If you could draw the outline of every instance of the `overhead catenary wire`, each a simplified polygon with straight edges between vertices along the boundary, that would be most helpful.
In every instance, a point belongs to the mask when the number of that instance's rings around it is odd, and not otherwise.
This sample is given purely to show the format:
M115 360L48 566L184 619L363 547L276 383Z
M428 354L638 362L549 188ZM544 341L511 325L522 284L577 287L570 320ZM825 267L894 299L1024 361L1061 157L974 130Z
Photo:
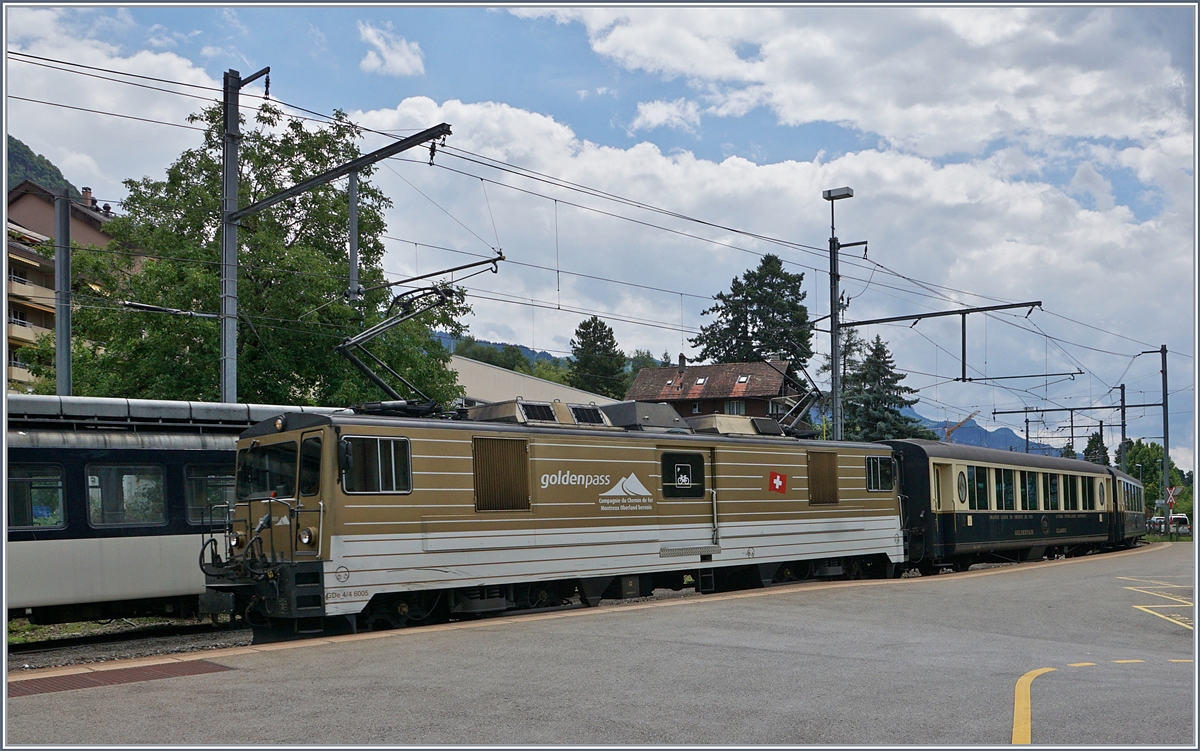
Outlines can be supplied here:
M741 231L711 222L708 222L684 215L677 212L671 212L639 202L622 199L614 194L607 194L603 191L599 191L595 189L591 189L554 178L557 182L551 183L559 185L559 187L569 187L576 186L588 195L603 196L612 196L620 200L627 201L627 205L639 205L647 208L651 210L657 210L668 215L675 216L690 221L694 221L714 227L719 227L732 232L736 232L748 236L757 238L767 242L777 243L787 247L792 247L807 250L822 255L825 253L824 249L781 240L763 235ZM1034 323L1030 322L1034 329L1029 329L1022 325L1009 321L1003 321L1007 324L1023 331L1044 337L1049 341L1053 342L1056 348L1060 350L1065 356L1078 365L1081 369L1086 370L1070 353L1063 349L1060 343L1068 346L1077 347L1107 354L1119 356L1128 356L1126 353L1114 352L1093 347L1050 335L1044 331ZM889 273L908 282L921 287L931 296L941 299L949 299L947 295L935 293L935 289L944 289L975 297L991 300L1000 300L1000 299L961 290L955 290L951 288L924 282L891 270L881 264L878 264L871 259L866 259L873 264L871 274L866 281L867 285L870 286L872 282L876 267L884 269L886 273ZM1097 327L1082 323L1068 317L1049 311L1045 311L1055 316L1076 324L1083 325L1097 331L1142 344L1146 344L1135 339L1101 329ZM177 127L189 127L195 130L205 130L202 128L195 128L191 126L184 126L174 123L169 123L161 121L153 121L143 118L134 118L130 116L93 110L88 110L85 108L74 108L83 110L112 115L120 117L129 117L132 119L141 119L148 122L159 122L160 124L169 125ZM163 82L193 86L197 88L206 88L210 90L218 90L213 87L204 87L193 84L185 84L185 82L175 82L168 79L156 79L153 77L141 76L137 74L126 74L123 72L117 72L122 75L129 75L149 80L158 80ZM610 212L600 212L606 213L617 218L624 219L648 225L668 232L675 231L670 228L662 227L648 223L641 222L629 218L611 214ZM293 105L285 103L280 103L289 107L315 114L328 120L334 120L331 116L325 115ZM395 137L384 131L378 131L351 123L355 127L367 132L374 132L379 133L388 137ZM904 294L919 294L912 290L888 285L882 285ZM732 247L738 250L753 253L760 256L763 254L752 251L727 244L724 244L728 247ZM823 273L823 269L812 267L806 267L800 264L802 268L807 268L818 273ZM471 155L480 158L475 160L476 163L483 164L482 160L487 158L480 155ZM703 238L696 236L697 238L720 245L723 244L718 241L713 241L707 238ZM1185 353L1173 352L1173 354L1191 358L1191 354ZM44 102L53 106L63 106L72 107L69 105L61 105L57 103ZM82 66L90 69L101 70L108 70L89 66ZM579 206L586 210L595 210L590 207ZM608 280L620 284L626 283L615 280ZM958 304L965 304L958 301L950 300ZM508 187L512 187L502 183L495 183ZM504 164L498 160L490 160L492 161ZM463 150L459 150L467 154L472 154ZM679 233L681 234L690 235L690 233ZM534 171L528 170L524 170L531 173ZM288 116L298 117L293 114ZM519 174L515 170L513 174ZM790 264L795 262L788 261ZM846 277L852 279L854 277Z

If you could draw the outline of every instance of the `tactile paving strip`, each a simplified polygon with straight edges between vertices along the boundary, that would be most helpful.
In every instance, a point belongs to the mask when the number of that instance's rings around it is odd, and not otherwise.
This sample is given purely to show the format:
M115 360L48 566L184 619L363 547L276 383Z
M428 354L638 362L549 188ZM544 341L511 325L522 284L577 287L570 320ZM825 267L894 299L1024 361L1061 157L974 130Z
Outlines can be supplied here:
M138 667L134 667L13 681L7 683L8 698L45 693L80 689L218 672L231 669L220 665L202 660L196 660Z

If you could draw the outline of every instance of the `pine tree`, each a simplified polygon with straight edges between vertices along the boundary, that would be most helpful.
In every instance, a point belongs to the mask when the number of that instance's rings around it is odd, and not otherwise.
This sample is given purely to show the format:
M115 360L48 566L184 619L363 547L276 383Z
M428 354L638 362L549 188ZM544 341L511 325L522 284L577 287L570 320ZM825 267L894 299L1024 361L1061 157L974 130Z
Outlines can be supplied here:
M803 366L811 356L811 327L806 306L802 303L807 294L801 291L803 274L785 272L781 259L769 253L762 258L758 268L732 280L729 293L719 292L715 297L716 305L703 311L703 315L716 314L716 321L702 327L699 335L689 341L700 349L699 360L711 359L717 363L756 362L778 357Z
M626 360L625 354L618 348L613 330L596 315L580 323L570 343L574 360L568 378L569 384L574 387L616 399L624 398L624 372Z
M870 441L907 438L937 439L936 434L923 427L915 420L900 413L900 409L917 403L919 399L910 399L905 395L917 393L911 388L901 384L906 376L897 372L891 355L884 341L878 336L865 349L863 360L847 372L843 392L843 435L847 440Z
M1073 442L1068 442L1060 451L1059 456L1065 458L1079 458L1073 447Z
M1097 431L1092 433L1089 438L1084 450L1083 457L1087 461L1104 466L1110 466L1110 461L1107 449L1104 444L1101 434Z

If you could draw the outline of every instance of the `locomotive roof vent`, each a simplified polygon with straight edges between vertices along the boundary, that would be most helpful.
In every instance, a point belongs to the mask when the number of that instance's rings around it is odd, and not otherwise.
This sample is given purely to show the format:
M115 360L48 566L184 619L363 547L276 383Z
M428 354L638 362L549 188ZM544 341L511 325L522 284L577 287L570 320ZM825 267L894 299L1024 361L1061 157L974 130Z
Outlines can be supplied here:
M674 408L665 403L658 403L630 401L599 406L600 411L606 416L612 425L626 429L650 432L677 432L692 433L691 429Z
M470 407L467 411L469 420L485 422L501 422L545 426L579 427L592 428L611 428L612 424L600 408L593 404L572 404L559 401L547 402L526 401L518 398L514 400Z
M727 435L764 435L779 436L783 435L783 429L773 418L744 416L740 415L709 414L685 418L686 421L696 433L701 433Z

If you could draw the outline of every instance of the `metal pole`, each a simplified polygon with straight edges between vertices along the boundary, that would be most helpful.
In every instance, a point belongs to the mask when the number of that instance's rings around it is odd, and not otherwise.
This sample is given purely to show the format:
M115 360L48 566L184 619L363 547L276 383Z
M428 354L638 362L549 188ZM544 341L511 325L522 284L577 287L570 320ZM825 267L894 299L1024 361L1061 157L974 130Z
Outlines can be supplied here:
M1161 488L1163 500L1167 500L1167 491L1170 481L1169 469L1170 465L1169 452L1168 397L1167 349L1165 344L1160 346L1162 387L1163 440L1163 463L1162 467L1163 477ZM1168 528L1169 526L1170 508L1168 508Z
M222 191L222 230L220 300L220 398L222 402L237 403L237 222L230 217L238 209L238 148L241 137L239 123L239 96L242 83L239 71L230 68L224 75L224 121Z
M61 396L72 396L71 309L71 252L70 223L71 201L68 187L63 187L55 197L55 218L56 226L55 249L55 355L56 393Z
M1025 453L1028 454L1029 452L1029 419L1026 413L1025 420Z
M831 391L833 434L833 440L842 441L841 370L839 331L839 283L838 260L839 242L835 232L834 213L834 201L830 201L831 213L830 262L831 356Z
M350 302L355 302L361 299L361 292L358 279L358 195L358 174L355 170L348 175L349 227L349 286L347 295Z
M1126 391L1125 384L1120 384L1120 397L1121 405L1120 409L1121 421L1121 434L1120 471L1126 472L1126 458L1127 448L1126 443L1127 439L1126 432Z

